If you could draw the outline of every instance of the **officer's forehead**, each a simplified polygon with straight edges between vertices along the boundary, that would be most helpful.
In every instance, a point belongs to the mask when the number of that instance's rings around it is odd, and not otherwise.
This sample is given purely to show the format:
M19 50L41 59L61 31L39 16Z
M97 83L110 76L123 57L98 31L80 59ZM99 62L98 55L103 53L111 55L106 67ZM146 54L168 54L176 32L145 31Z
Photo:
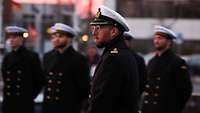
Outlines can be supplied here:
M154 34L153 40L154 39L159 39L163 40L167 40L170 39L166 37L166 36L158 34Z
M50 35L52 36L66 36L64 33L56 32L52 34Z

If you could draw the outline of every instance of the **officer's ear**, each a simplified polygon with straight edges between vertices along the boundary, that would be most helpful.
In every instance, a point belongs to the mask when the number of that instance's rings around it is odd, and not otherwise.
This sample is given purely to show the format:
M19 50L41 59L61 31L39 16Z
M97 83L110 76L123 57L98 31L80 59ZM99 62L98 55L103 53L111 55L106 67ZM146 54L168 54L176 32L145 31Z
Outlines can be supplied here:
M169 48L173 47L173 42L174 44L173 40L169 39L168 40L168 46Z
M113 27L111 30L111 37L115 37L120 34L120 30L116 27Z

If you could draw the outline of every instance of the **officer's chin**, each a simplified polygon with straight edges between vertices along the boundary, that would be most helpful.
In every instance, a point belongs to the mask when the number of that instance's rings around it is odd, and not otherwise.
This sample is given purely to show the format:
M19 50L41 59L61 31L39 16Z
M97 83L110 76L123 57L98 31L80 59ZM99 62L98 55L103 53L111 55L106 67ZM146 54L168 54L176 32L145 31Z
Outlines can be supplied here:
M61 44L63 45L58 45L54 47L57 49L62 49L66 47L66 44Z
M103 48L105 46L101 45L97 45L98 48Z
M158 47L154 48L158 51L160 51L164 49L161 47Z
M99 48L104 48L106 44L104 43L96 43L96 46Z

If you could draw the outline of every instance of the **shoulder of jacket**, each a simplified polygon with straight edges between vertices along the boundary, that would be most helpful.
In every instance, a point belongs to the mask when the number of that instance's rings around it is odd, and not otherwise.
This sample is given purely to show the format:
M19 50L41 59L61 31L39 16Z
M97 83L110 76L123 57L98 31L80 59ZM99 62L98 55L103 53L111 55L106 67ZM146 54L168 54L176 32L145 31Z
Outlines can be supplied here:
M52 56L55 51L52 50L47 52L43 55L43 59L44 58Z
M26 51L28 51L26 52L32 55L37 56L39 54L37 52L30 50L27 49Z
M178 67L178 68L182 69L187 70L188 68L186 61L179 56L176 55L175 58L174 62L177 63Z
M79 58L81 60L86 60L86 56L85 56L82 54L76 51L74 53L75 57Z

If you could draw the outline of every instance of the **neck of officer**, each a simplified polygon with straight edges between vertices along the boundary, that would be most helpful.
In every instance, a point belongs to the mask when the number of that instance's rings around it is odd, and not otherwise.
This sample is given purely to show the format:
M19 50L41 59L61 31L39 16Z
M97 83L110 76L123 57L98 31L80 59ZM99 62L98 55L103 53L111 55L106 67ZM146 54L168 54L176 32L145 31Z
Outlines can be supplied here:
M67 44L64 46L57 48L57 51L62 54L63 53L65 53L63 52L71 46L71 42L70 44Z
M157 50L156 53L159 57L160 56L172 47L167 46L169 47L164 48L161 50Z
M14 47L13 46L12 51L16 52L21 46L22 48L22 45L18 46Z
M158 56L160 56L168 50L172 48L173 44L173 41L171 40L170 39L168 44L167 42L167 44L164 48L156 50L158 51L156 52Z
M114 41L117 37L118 38L122 36L122 32L116 32L114 33L113 33L110 39L110 41L105 45L109 45L109 43L111 43L113 39Z

